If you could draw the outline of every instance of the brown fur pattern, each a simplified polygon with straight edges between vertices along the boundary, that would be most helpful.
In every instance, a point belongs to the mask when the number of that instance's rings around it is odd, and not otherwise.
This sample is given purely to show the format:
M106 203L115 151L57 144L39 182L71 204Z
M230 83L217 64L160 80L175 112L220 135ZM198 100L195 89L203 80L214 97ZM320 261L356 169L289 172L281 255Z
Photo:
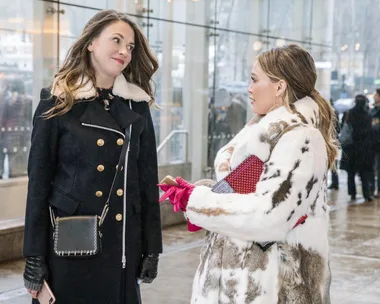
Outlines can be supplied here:
M306 304L320 304L324 303L321 298L320 287L324 280L324 271L325 267L323 258L317 253L311 250L306 250L301 244L292 246L284 243L279 243L278 246L281 258L280 261L280 270L279 277L281 289L279 293L279 303ZM310 272L315 275L310 276Z
M191 207L189 207L189 210L191 210L200 214L203 214L208 216L231 215L229 214L232 214L220 208L204 208L200 209Z
M261 295L262 291L262 289L260 286L253 278L249 277L248 280L248 286L247 288L245 304L251 304L257 297Z
M307 198L309 198L310 193L312 190L314 186L318 181L318 178L317 178L313 176L312 176L310 180L308 182L306 187L307 193L306 199Z
M290 104L289 106L292 112L296 114L300 119L303 122L301 123L307 124L307 121L305 117L298 111L297 110L294 104Z
M236 302L235 299L237 293L237 289L238 281L235 279L228 279L224 281L225 288L224 289L224 293L225 295L229 300L228 304L229 303L234 303Z
M222 260L222 267L225 269L231 269L240 268L242 265L242 259L244 252L230 240L227 240L224 245L223 249L224 253Z
M279 187L274 193L272 199L272 210L276 207L287 198L290 193L290 192L292 185L291 179L292 179L294 172L299 166L300 165L300 161L298 160L295 164L293 168L288 174L288 175L287 179L282 182Z
M216 234L210 233L207 237L204 247L201 252L201 262L198 268L198 272L203 275L207 267L206 277L204 285L202 287L202 293L205 297L211 291L219 287L219 276L215 274L212 270L215 269L220 269L221 265L222 249L224 245L224 239L218 237ZM206 266L206 261L208 262Z
M254 243L247 250L245 254L245 258L242 266L243 268L247 267L248 268L250 272L254 272L258 270L262 270L262 271L266 270L269 260L268 255L271 250L271 248L264 252L264 251Z

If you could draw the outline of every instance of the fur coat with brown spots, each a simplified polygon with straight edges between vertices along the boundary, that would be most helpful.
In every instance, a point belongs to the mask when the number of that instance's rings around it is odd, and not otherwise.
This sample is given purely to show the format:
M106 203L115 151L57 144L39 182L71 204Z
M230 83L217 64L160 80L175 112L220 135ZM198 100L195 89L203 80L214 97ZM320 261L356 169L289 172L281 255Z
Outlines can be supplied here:
M330 304L329 290L330 281L328 233L329 213L326 196L326 178L328 163L325 142L321 133L317 128L319 111L318 106L311 98L305 97L291 106L290 111L283 107L278 108L260 119L254 119L246 125L240 133L218 152L215 162L217 180L222 179L252 153L264 161L264 170L256 187L256 192L249 194L219 194L204 186L197 186L192 193L188 202L187 215L191 222L209 231L201 252L201 260L194 279L191 304L204 304L231 303L244 304ZM267 251L261 250L255 242L276 241ZM298 219L305 214L309 215L306 222L292 230Z

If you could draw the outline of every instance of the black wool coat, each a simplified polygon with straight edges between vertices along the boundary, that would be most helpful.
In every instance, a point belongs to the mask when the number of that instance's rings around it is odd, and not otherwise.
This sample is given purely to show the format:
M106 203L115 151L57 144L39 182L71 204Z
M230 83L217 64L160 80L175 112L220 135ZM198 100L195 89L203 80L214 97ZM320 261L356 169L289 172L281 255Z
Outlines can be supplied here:
M341 168L349 172L371 172L373 169L374 158L373 141L373 132L371 124L372 119L369 112L356 106L345 114L343 118L344 121L348 120L352 127L352 131L353 145L343 148L342 151Z
M95 89L77 94L78 102L64 115L48 119L41 118L41 114L50 109L55 103L55 96L40 101L35 113L31 147L28 168L29 179L25 223L24 256L47 256L49 275L48 281L57 299L57 304L108 304L141 303L139 286L136 281L143 253L162 253L162 239L157 185L158 181L155 135L148 102L132 100L135 95L137 100L147 94L137 87L127 83L122 75L123 79L114 84L114 92L118 93L111 102L111 109L107 112L98 98L86 98L95 93ZM120 170L112 191L109 210L102 228L102 254L92 258L70 258L56 257L53 252L52 229L48 206L52 206L56 215L60 217L74 215L100 215L107 199L116 170ZM124 139L124 130L132 125L129 153L123 159L126 166L116 168ZM125 290L126 298L120 299L121 290ZM40 95L50 95L44 89Z
M380 106L376 105L375 106L372 110L371 108L370 114L372 118L372 123L373 135L374 151L378 153L379 151L380 153Z

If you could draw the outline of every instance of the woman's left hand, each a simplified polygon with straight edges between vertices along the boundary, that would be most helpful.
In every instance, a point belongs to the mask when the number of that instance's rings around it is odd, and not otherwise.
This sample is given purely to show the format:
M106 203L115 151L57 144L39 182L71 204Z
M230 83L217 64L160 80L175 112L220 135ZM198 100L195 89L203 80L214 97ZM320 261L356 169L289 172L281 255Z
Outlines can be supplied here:
M141 262L141 269L140 274L138 278L144 283L152 283L155 278L157 277L158 271L158 267L159 255L157 254L147 254L149 255L144 255Z

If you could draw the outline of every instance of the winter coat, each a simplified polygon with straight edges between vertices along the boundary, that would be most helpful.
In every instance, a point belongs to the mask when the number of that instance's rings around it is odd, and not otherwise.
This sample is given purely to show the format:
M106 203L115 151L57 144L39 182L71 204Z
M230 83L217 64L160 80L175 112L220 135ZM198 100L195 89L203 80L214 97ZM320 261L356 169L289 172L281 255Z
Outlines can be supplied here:
M126 81L122 74L115 81L113 88L114 97L109 112L106 111L91 82L74 93L78 102L64 115L45 120L41 115L52 107L60 91L53 92L54 96L40 101L35 113L28 170L29 178L25 227L24 256L46 256L48 260L49 274L48 282L57 299L57 304L73 303L78 304L133 304L140 303L140 292L137 278L142 254L162 252L160 213L158 201L158 182L156 148L154 131L148 103L150 97L140 88ZM111 197L109 211L102 227L102 253L92 258L72 258L56 257L53 252L52 227L49 217L48 205L52 206L56 216L87 215L100 215L109 193L114 175L117 170L119 171ZM129 152L122 156L125 166L117 167L125 136L123 131L131 126L131 131ZM128 300L120 300L120 294L123 288ZM44 89L40 95L49 95ZM125 282L125 286L121 286L121 282Z
M355 107L345 114L343 118L345 123L350 123L352 127L352 132L353 144L347 147L342 150L341 169L351 172L360 172L364 171L369 172L373 170L374 157L373 154L373 132L371 124L372 120L371 116L364 108L362 110L355 106Z
M253 120L245 126L240 133L218 152L215 162L217 181L222 179L250 155L255 155L264 162L264 170L256 187L256 192L249 194L219 194L204 186L199 186L194 189L189 200L186 213L191 222L210 231L201 250L201 260L194 279L191 303L202 304L233 303L262 304L303 304L330 303L329 294L330 281L328 232L329 212L326 195L326 178L328 163L325 141L317 128L319 111L316 103L308 96L291 105L292 113L284 107L277 108L261 119ZM255 242L269 242L276 242L264 252ZM308 215L306 222L293 229L297 221L305 214Z
M376 152L380 152L380 106L378 105L376 106L375 104L375 106L372 110L371 108L370 114L372 118L373 139L373 143L374 145L373 147Z

